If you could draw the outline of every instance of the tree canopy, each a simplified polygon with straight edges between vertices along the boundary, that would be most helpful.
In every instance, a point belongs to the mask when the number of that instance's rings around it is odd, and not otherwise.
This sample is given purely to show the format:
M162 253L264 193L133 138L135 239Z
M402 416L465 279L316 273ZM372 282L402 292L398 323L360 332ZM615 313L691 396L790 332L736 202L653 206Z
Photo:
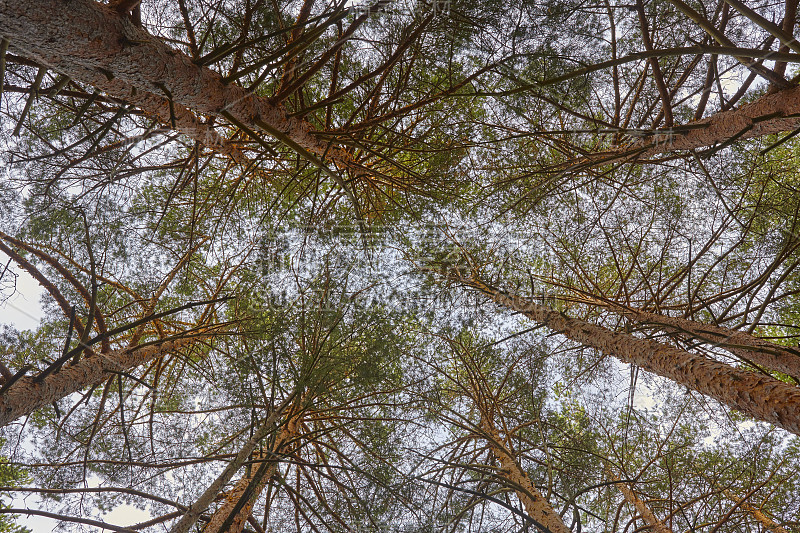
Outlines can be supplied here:
M32 276L43 289L44 318L33 331L5 326L0 335L1 531L23 531L26 516L54 517L66 531L354 531L735 532L800 532L800 166L800 45L795 38L798 2L719 0L546 1L391 0L177 0L0 0L0 259L0 298L12 297L20 271ZM109 523L104 514L124 503L145 510L151 518L137 524ZM30 493L37 504L22 508L11 502Z

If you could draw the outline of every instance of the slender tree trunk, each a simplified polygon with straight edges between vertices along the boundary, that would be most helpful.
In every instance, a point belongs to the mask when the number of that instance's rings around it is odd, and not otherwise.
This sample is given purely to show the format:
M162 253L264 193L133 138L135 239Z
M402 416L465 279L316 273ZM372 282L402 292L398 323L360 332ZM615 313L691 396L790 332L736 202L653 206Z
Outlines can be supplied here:
M746 499L742 498L731 490L722 488L720 492L742 509L748 512L768 531L775 533L789 533L786 529L775 522L767 516L758 508L748 503ZM712 479L707 476L700 470L695 472L710 482L712 486L717 484Z
M698 340L704 341L720 347L735 355L758 365L796 377L800 376L800 351L759 338L744 332L686 319L673 317L594 299L590 299L589 303L608 309L615 313L622 315L639 324L653 325L666 332L678 332Z
M296 412L289 415L289 419L281 429L269 451L260 454L259 460L252 464L250 474L242 477L227 496L224 503L214 513L204 529L204 533L241 533L245 527L254 505L259 496L270 480L275 474L280 463L280 457L286 454L299 434L300 420Z
M484 416L481 421L481 429L485 432L491 451L502 467L499 474L512 485L527 514L535 521L546 528L552 533L571 533L570 529L565 525L560 516L552 507L548 501L533 484L530 478L513 457L505 445L492 421Z
M650 530L656 533L673 533L671 529L668 527L659 519L655 515L645 502L638 498L632 490L615 474L609 470L609 477L616 482L616 486L623 495L626 501L634 506L641 517L648 525Z
M0 36L9 40L11 47L30 59L79 81L97 86L112 96L127 100L133 91L162 96L168 101L184 106L198 114L211 114L231 119L254 130L262 130L318 157L322 156L342 167L352 166L352 159L348 153L318 138L312 126L304 120L289 116L285 109L234 84L225 84L219 74L207 68L196 65L188 56L171 48L108 6L92 0L0 0ZM163 115L165 110L162 102L159 114Z
M707 118L692 122L685 127L666 128L653 135L611 151L592 154L583 160L576 161L576 165L590 164L594 162L608 163L640 160L674 151L687 151L717 145L730 140L736 136L737 140L742 140L794 130L800 127L800 87L791 87L762 97L751 103L745 104L737 109L717 113Z
M50 404L73 393L101 383L116 373L129 371L172 351L194 344L199 337L188 337L171 341L167 341L159 344L96 354L82 359L75 364L66 364L59 370L38 381L33 377L21 377L0 395L0 427L7 425L18 418L29 414L39 408Z
M520 313L538 323L546 326L572 340L674 381L702 394L709 396L729 406L742 411L757 419L777 425L800 436L800 388L785 383L768 376L735 368L721 362L661 344L655 341L613 331L579 319L571 318L528 299L508 294L473 277L459 281L482 292L500 305Z
M771 519L765 515L757 508L751 505L735 494L728 490L723 490L724 495L732 500L740 507L746 511L750 512L757 521L768 531L775 533L789 533L786 529L776 523Z
M274 425L290 405L295 402L298 391L295 391L278 406L273 411L218 477L209 486L204 492L186 511L179 521L173 527L170 533L187 533L197 521L200 515L205 511L236 473L250 458L259 442L275 430ZM301 397L300 404L303 401Z

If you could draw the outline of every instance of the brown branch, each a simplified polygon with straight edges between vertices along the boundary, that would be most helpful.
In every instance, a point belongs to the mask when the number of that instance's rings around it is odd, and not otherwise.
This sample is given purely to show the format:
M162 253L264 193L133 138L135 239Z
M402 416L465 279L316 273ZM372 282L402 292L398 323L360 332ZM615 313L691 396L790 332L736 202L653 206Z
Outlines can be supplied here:
M673 119L671 106L670 95L665 83L663 75L657 57L652 57L649 60L653 69L653 77L662 100L662 109L665 121L665 126L670 128L673 124ZM647 51L653 51L653 46L649 27L644 9L643 0L636 0L636 7L640 24L644 44Z
M20 514L41 516L67 522L71 522L89 525L122 533L138 533L133 529L114 525L105 522L54 513L46 511L18 508L12 508L0 507L0 513Z

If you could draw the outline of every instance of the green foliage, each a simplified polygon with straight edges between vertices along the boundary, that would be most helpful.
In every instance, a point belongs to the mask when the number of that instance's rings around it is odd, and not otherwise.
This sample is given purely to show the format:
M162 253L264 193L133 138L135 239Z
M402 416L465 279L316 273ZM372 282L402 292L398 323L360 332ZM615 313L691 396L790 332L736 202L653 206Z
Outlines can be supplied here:
M202 134L174 130L165 110L136 109L123 72L102 92L76 79L55 94L58 75L48 72L40 88L31 87L42 57L12 47L3 82L0 229L19 241L3 240L48 280L43 323L34 333L2 329L0 359L13 373L29 364L28 380L84 341L98 340L80 359L150 343L189 338L194 341L37 410L20 431L33 445L21 453L30 470L0 465L0 481L76 491L52 497L48 504L74 514L75 501L96 512L145 501L167 528L176 507L193 501L283 400L299 411L295 440L275 454L279 467L253 510L264 530L333 531L407 529L475 532L527 530L517 489L498 470L484 426L491 423L521 468L572 530L631 531L645 528L618 488L624 482L676 531L752 531L760 527L734 493L790 529L798 526L797 440L611 358L615 349L591 350L495 305L465 279L480 278L486 285L627 335L643 336L747 369L720 347L656 323L636 323L617 309L628 307L734 328L795 348L799 313L798 141L771 136L746 141L735 136L689 151L670 150L669 139L706 129L696 119L779 94L728 52L710 48L716 40L676 2L605 3L472 0L381 2L367 15L350 2L232 0L216 4L188 0L141 5L144 31L235 85L296 122L280 134L317 147L325 169L260 127L191 108ZM691 1L691 6L737 46L778 50L770 31L728 3ZM163 77L151 94L169 100L173 73L151 65ZM266 454L288 422L284 412L258 449ZM781 20L780 6L754 6L768 20ZM80 493L85 483L97 481L111 492ZM235 155L214 153L211 132ZM5 520L0 531L24 531ZM773 374L787 384L800 377ZM653 407L638 410L643 394ZM641 147L655 150L635 160Z
M0 456L0 486L7 487L15 487L24 485L30 483L31 479L28 473L23 469L9 465L7 458ZM3 513L0 516L0 532L5 533L31 533L30 529L16 523L19 515L11 515ZM0 492L0 497L11 497L10 492ZM4 508L10 508L10 505L0 501L0 505ZM5 440L0 439L0 446L5 445Z

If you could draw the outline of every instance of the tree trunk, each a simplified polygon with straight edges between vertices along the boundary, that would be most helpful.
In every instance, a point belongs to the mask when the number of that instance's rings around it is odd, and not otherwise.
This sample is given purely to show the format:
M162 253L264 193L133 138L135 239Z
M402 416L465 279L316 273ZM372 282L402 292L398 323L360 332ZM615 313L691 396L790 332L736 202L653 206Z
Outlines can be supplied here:
M237 144L228 140L198 118L187 108L173 101L172 107L162 90L161 95L139 90L117 77L110 78L99 70L87 68L77 64L69 65L68 72L62 69L71 79L95 88L116 99L134 105L147 116L159 122L164 126L184 134L205 146L209 149L232 158L239 164L246 165L247 160ZM0 35L6 31L4 26L0 26ZM20 50L21 54L30 55L26 50ZM4 13L0 10L0 23Z
M674 381L702 394L709 396L729 406L742 411L757 419L777 425L800 436L800 388L790 385L768 376L735 368L723 363L650 340L612 331L606 328L578 319L568 317L558 312L527 299L508 294L473 277L472 279L460 279L461 282L482 292L500 305L513 310L579 343Z
M692 122L684 127L659 129L656 134L611 151L592 154L575 164L607 163L642 160L665 153L676 151L687 151L720 144L733 139L741 140L794 130L800 127L800 87L793 87L763 96L754 102L743 105L738 109L716 113L708 118Z
M659 519L655 515L645 502L638 498L632 490L615 474L609 470L609 477L614 481L616 486L623 495L626 501L634 506L641 517L648 525L650 530L655 533L673 533L671 529L668 527Z
M545 527L551 533L571 533L570 529L565 525L560 516L552 507L545 497L536 488L527 474L520 466L508 450L500 436L498 431L490 419L483 417L481 421L481 429L485 432L491 451L500 464L501 468L499 475L510 483L529 516L540 525Z
M203 531L205 533L242 533L257 499L269 481L275 474L280 463L280 457L285 455L299 434L300 420L296 409L294 414L290 414L289 419L281 429L270 450L261 454L260 459L252 464L250 474L242 477L227 496L224 503L214 513Z
M11 385L0 397L0 427L7 425L18 418L29 414L41 407L50 404L73 393L101 383L116 373L125 372L142 365L167 353L197 342L198 337L187 337L172 341L168 341L158 344L97 354L82 359L74 365L66 364L59 370L38 381L33 377L22 377Z
M722 488L720 492L742 509L750 513L763 526L765 530L775 533L789 533L786 529L775 522L767 516L758 508L748 503L746 499L742 498L738 495L729 489ZM708 481L713 486L717 484L702 471L695 472Z
M686 319L673 317L603 301L591 299L588 303L602 307L624 316L637 323L647 325L653 325L666 332L678 332L720 347L741 358L761 366L800 378L800 351L759 338L744 332Z
M210 114L235 120L253 130L262 130L318 157L324 157L341 167L352 167L352 159L348 153L318 138L312 126L304 120L289 116L285 109L234 84L225 84L219 74L207 68L196 65L188 56L170 47L106 5L90 0L0 0L0 33L24 56L79 81L93 85L120 99L129 100L133 91L149 94L148 99L164 97L161 102L170 100L198 114ZM181 111L181 121L186 120L186 128L191 129L194 122ZM163 115L165 110L162 102L158 114Z
M723 490L724 495L732 500L740 507L746 511L750 512L757 521L768 531L775 533L789 533L786 529L776 523L771 519L762 513L759 508L754 507L730 491L728 490Z
M197 521L200 516L209 506L232 478L235 473L243 466L252 455L258 443L275 430L274 425L286 410L297 398L298 391L296 390L278 406L271 413L223 471L209 486L199 498L189 507L178 522L173 527L170 533L187 533ZM306 396L301 396L298 403L302 405Z

